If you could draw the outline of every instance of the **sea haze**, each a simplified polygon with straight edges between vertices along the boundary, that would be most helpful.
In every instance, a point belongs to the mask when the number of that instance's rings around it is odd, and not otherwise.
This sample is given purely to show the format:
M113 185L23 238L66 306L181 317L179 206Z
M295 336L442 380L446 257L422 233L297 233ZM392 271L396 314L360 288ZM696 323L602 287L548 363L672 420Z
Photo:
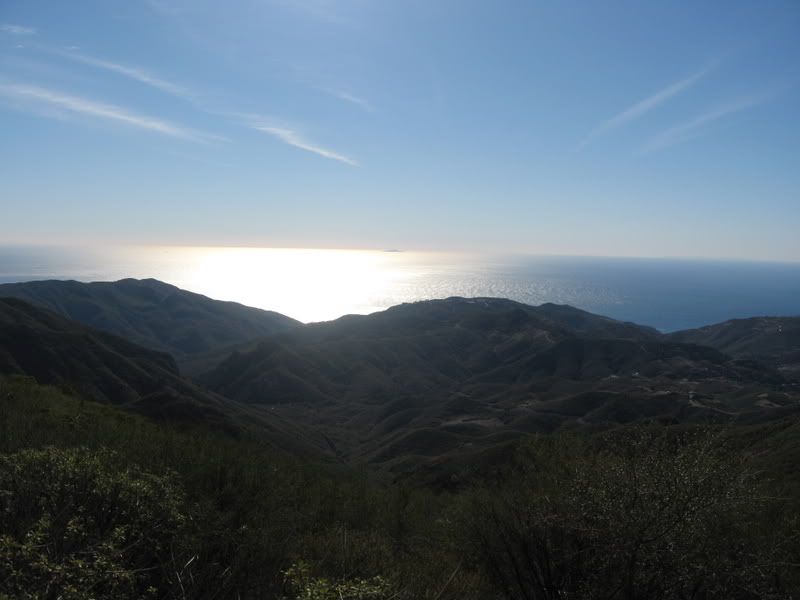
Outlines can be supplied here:
M81 281L115 280L127 277L155 278L211 297L274 310L306 322L326 320L350 313L366 314L404 302L453 296L481 296L504 297L531 304L563 303L622 320L628 320L667 331L690 328L741 317L772 315L800 315L800 263L778 263L693 260L528 256L481 256L465 254L344 250L181 247L137 247L90 249L0 246L0 283L40 279L75 279Z

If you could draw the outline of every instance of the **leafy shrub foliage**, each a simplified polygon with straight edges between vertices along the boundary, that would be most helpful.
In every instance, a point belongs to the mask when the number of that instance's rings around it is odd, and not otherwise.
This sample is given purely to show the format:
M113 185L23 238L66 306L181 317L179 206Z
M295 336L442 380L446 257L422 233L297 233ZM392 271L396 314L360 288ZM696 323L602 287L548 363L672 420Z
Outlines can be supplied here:
M172 589L180 567L174 562L176 540L185 524L184 496L179 484L172 475L157 476L132 466L122 466L116 454L105 450L91 451L84 448L62 449L49 447L0 456L0 578L7 593L15 597L46 598L106 598L156 596L157 590Z
M555 435L527 438L508 465L497 461L486 471L464 476L458 493L434 493L411 481L388 482L374 476L292 458L245 436L236 440L203 429L173 428L115 408L83 401L29 381L0 379L0 598L127 598L337 600L591 600L776 599L798 597L800 554L796 465L800 459L797 422L721 430L628 427L594 435Z
M323 577L312 577L310 573L310 565L301 561L289 568L284 573L287 590L287 600L388 600L396 595L388 581L380 576L376 576L370 579L355 578L333 581Z
M467 543L480 566L509 599L606 598L645 599L720 598L788 598L793 585L786 575L791 552L795 552L796 526L787 516L780 523L770 522L775 506L774 500L763 496L745 459L710 431L694 431L676 435L664 430L636 429L618 431L592 443L576 438L541 439L527 447L512 484L501 491L483 491L470 496L458 528L467 533Z

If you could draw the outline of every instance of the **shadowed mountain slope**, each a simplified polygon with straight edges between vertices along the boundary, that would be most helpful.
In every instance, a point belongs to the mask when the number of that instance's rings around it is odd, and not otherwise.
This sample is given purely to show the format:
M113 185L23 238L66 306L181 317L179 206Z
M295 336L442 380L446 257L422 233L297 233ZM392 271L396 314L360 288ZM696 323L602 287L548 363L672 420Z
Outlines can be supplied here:
M90 400L117 405L159 419L181 424L197 424L232 433L250 431L276 446L303 454L319 454L319 449L327 446L323 438L317 434L306 435L305 431L265 411L239 405L180 377L175 362L170 355L145 348L117 336L90 328L15 298L0 298L0 374L28 376L43 384L55 385Z
M326 323L314 324L271 336L251 351L235 353L202 379L212 390L246 403L268 407L277 413L324 431L340 454L351 458L386 463L398 469L411 468L421 460L434 460L507 441L525 432L581 427L601 427L648 418L676 421L759 419L766 410L781 414L798 410L798 390L779 373L762 364L734 359L712 348L674 342L652 329L597 316L569 307L549 304L533 307L507 300L452 298L401 305L369 316L350 316Z
M686 342L710 346L737 358L755 359L800 375L800 317L755 317L746 319L736 319L695 329L680 331L669 335L669 339L679 342Z
M278 313L248 307L237 303L214 300L153 279L124 279L116 282L36 281L0 285L0 297L16 297L45 308L80 323L112 333L149 348L171 353L180 364L191 358L297 326L299 322Z
M560 341L573 337L572 323L576 323L581 335L587 339L625 339L639 341L658 339L659 333L649 328L618 322L569 307L548 304L536 307L501 299L479 298L475 299L452 298L399 305L367 316L351 315L329 322L313 324L268 338L250 352L234 354L205 379L213 389L248 402L280 402L339 400L368 396L374 399L391 399L400 394L421 394L457 383L552 347Z
M532 306L497 298L453 298L404 304L370 315L350 315L330 322L302 325L280 316L230 303L217 302L153 280L123 280L115 283L39 282L16 285L88 320L97 320L157 345L179 347L184 366L211 365L199 379L208 392L180 378L171 357L8 299L0 369L31 374L45 382L72 386L91 397L156 411L168 406L200 406L264 426L292 444L326 450L343 460L368 461L403 470L501 445L525 433L577 428L597 429L644 419L684 422L731 420L760 421L800 410L800 389L789 372L753 359L772 356L747 351L746 341L789 357L796 342L775 341L775 332L747 329L728 337L693 337L686 332L665 336L655 330L555 304ZM718 348L688 342L702 341Z
M176 364L170 355L143 347L119 337L100 331L91 329L15 298L0 298L0 372L32 376L42 383L58 385L74 390L89 399L112 404L147 406L159 411L158 405L178 402L195 404L204 411L219 412L220 400L180 378Z

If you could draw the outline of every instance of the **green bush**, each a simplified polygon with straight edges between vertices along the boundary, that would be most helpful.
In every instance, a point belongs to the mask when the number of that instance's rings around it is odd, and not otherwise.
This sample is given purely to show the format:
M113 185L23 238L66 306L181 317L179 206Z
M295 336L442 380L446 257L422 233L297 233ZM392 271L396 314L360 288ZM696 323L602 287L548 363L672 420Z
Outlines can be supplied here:
M356 578L334 581L321 577L312 577L309 565L304 562L298 562L284 572L287 591L286 600L387 600L398 597L389 582L378 575L369 579Z
M798 495L785 494L797 485L797 423L712 431L689 428L621 429L603 434L538 436L519 443L518 459L508 466L497 462L475 490L435 494L411 481L397 482L288 456L246 435L234 440L200 428L178 428L73 397L26 380L0 378L0 598L127 598L339 600L417 600L578 599L787 598L799 588L800 536L792 520L798 512Z
M187 522L183 491L173 476L147 473L135 466L125 465L116 454L105 450L63 449L49 447L0 456L0 581L5 592L15 598L59 598L63 599L145 597L180 586L181 564L175 560L180 554L174 543Z
M538 440L526 449L512 483L502 489L475 491L467 502L455 528L465 534L464 548L508 600L577 598L666 599L699 598L742 599L791 598L791 578L798 562L790 557L797 530L784 510L776 510L775 500L764 495L743 455L732 452L717 436L702 430L677 435L662 429L624 429L601 438L553 437Z

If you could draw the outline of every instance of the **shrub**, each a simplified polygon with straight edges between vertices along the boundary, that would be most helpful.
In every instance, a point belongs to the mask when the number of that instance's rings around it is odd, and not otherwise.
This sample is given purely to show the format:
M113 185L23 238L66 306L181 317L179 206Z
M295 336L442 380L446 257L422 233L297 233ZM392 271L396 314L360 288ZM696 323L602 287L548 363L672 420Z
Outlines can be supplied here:
M378 575L369 579L357 578L334 581L321 577L312 577L308 563L299 562L284 572L287 593L286 600L387 600L398 597L389 582Z
M507 489L474 492L457 528L467 533L465 549L509 600L527 600L573 598L667 599L696 598L789 598L785 567L793 562L785 553L791 536L785 526L770 531L766 517L772 500L762 495L742 455L729 452L717 438L702 432L674 436L662 430L628 429L591 444L573 437L548 439L531 446L515 475L516 479Z
M124 465L116 454L106 450L62 449L48 447L0 456L0 584L6 594L16 598L59 598L63 599L145 597L180 586L180 553L173 543L186 521L183 493L173 476L147 473L135 466Z

